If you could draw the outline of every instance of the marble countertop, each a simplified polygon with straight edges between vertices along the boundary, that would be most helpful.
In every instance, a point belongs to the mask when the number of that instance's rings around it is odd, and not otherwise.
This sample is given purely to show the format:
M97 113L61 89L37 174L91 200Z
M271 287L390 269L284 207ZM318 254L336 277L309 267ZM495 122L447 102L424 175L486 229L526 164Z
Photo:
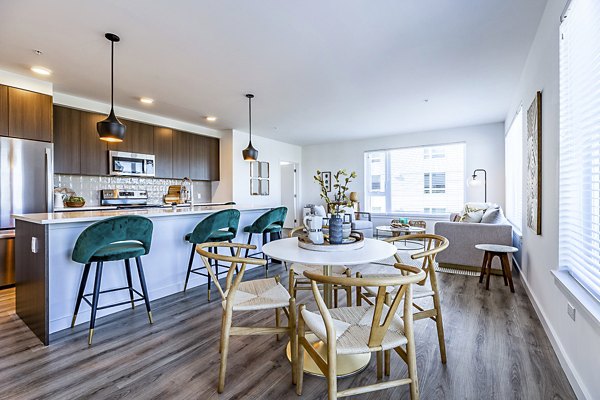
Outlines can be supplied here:
M60 224L86 222L90 222L99 220L110 217L126 215L139 215L151 218L179 216L211 213L217 211L225 209L237 209L242 212L249 211L267 210L271 208L270 206L264 206L260 207L256 206L216 205L195 205L191 207L164 208L130 209L89 210L45 213L23 214L14 214L13 218L20 220L38 224Z

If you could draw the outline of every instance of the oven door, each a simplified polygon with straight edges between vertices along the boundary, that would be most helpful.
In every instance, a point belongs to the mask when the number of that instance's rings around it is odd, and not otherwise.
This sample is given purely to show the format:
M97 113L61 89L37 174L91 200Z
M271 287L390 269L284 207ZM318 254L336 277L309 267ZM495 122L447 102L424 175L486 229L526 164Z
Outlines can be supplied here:
M155 159L154 155L143 154L113 151L109 151L109 171L110 175L141 176L151 177L155 176Z

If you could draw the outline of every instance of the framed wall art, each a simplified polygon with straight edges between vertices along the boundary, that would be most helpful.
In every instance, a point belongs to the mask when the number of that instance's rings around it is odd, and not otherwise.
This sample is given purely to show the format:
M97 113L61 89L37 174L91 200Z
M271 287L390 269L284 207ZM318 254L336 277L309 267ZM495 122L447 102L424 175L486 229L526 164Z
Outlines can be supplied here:
M536 235L541 235L542 189L542 94L539 90L527 112L527 139L526 143L527 159L527 180L526 187L527 195L526 212L527 226L538 234Z

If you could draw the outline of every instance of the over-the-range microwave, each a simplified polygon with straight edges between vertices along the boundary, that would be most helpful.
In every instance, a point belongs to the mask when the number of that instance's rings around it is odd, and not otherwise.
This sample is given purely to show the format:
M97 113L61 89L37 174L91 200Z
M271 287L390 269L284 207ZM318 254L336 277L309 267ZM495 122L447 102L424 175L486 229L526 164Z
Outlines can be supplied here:
M109 174L112 175L132 176L155 177L155 155L113 151L109 151Z

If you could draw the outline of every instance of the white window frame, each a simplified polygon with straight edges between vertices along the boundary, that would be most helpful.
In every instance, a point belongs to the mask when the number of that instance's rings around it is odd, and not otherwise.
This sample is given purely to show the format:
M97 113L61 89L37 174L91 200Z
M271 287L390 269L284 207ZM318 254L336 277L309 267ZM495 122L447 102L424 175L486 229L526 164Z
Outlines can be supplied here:
M523 164L524 137L525 123L522 104L520 105L505 135L505 181L506 179L505 191L506 217L513 226L517 234L521 237L523 226L523 206L524 192L523 187L524 183ZM509 151L513 151L516 149L509 149L508 146L509 135L514 132L515 124L520 124L520 134L519 139L520 148L517 149L520 154L519 160L520 166L515 170L509 166L507 155ZM520 190L520 200L518 195L514 200L514 207L520 207L520 210L511 210L510 205L509 197L513 189ZM518 177L514 186L509 184L515 177Z
M467 167L467 143L463 141L450 142L430 144L414 146L401 147L378 149L368 150L363 153L364 168L363 169L364 174L365 204L366 210L375 216L405 217L418 217L436 219L444 219L451 215L454 210L448 210L445 212L436 213L414 212L392 212L387 210L391 210L391 197L387 192L391 184L391 176L390 157L388 157L387 152L398 150L418 148L430 148L454 145L463 145L463 188L463 198L466 202L468 189L466 183ZM370 168L367 164L366 154L382 152L386 153L385 158L385 192L375 192L370 191ZM378 196L379 193L386 199L386 212L375 212L369 211L367 196L373 196L371 193L376 193L374 196ZM432 159L431 151L428 158L424 151L424 159ZM435 158L446 158L445 151L442 157L432 157Z

